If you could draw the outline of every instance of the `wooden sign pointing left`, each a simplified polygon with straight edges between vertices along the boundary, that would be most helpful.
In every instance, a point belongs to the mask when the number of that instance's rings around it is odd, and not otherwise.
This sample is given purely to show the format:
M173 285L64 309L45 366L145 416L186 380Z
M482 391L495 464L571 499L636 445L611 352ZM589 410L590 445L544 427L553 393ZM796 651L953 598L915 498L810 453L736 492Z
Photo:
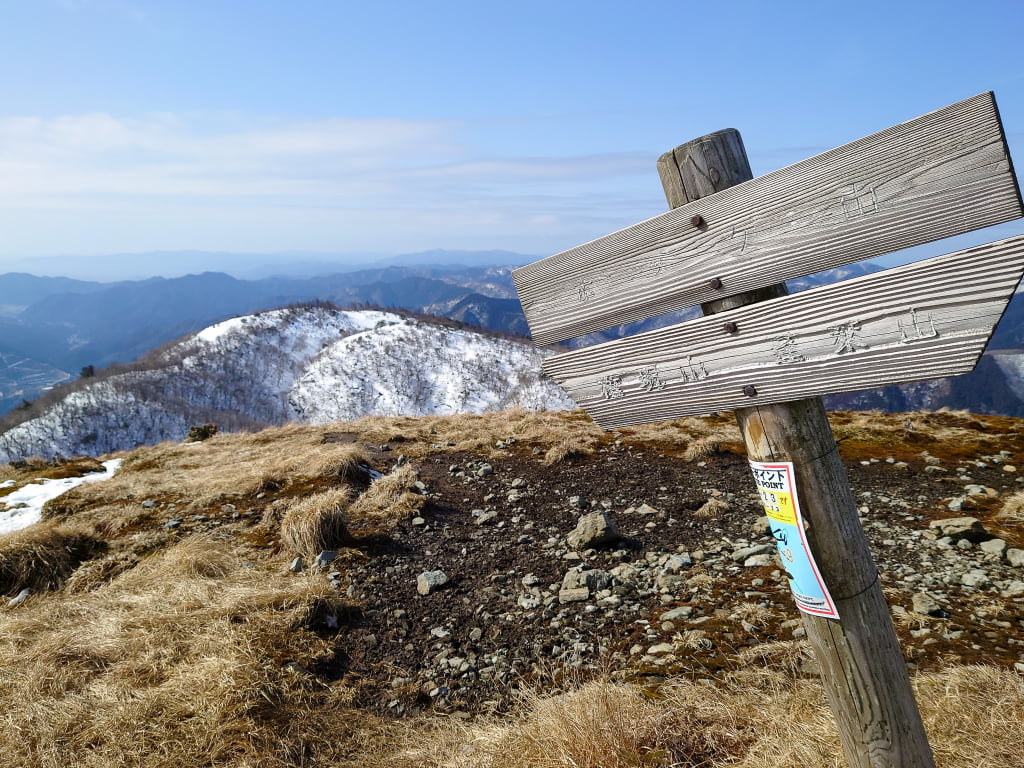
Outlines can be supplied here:
M1017 218L1024 214L993 94L982 94L693 202L659 216L518 269L512 273L535 343L549 343L675 310Z
M1024 271L1024 235L893 269L548 358L542 367L604 429L689 415L967 373L974 368Z

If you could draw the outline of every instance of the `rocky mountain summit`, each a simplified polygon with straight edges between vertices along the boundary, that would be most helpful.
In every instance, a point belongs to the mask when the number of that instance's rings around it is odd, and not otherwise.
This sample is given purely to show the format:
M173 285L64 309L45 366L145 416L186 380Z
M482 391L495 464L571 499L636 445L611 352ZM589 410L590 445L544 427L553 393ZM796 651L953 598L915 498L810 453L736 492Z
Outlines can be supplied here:
M76 488L46 504L40 524L0 537L0 671L9 682L0 697L16 740L4 740L0 766L31 763L32 744L54 743L53 766L104 733L97 757L117 765L173 743L176 762L272 754L266 765L296 766L319 760L347 766L447 766L416 755L436 723L452 721L497 722L520 709L524 691L545 697L544 711L554 718L587 679L618 680L652 705L690 682L697 698L735 689L736 679L763 681L741 695L752 703L791 689L803 708L822 699L813 659L755 489L737 430L728 417L691 418L603 433L581 413L510 411L474 415L384 418L283 427L142 448L125 454L114 477ZM968 697L960 670L974 670L970 701L998 697L1010 714L1024 706L1010 691L1024 668L1024 421L942 412L897 414L837 413L830 416L907 661L916 675L938 676L921 700L926 712L945 712L941 733L975 733L980 725L951 718L935 691ZM786 753L762 727L765 713L752 704L712 722L742 724L717 733L711 749L723 765L743 754ZM0 501L37 477L96 471L98 461L0 464ZM985 748L999 766L1020 753L1011 738ZM807 746L825 763L839 750L832 735ZM651 745L649 765L669 766L683 747L660 752ZM449 734L454 752L481 748Z

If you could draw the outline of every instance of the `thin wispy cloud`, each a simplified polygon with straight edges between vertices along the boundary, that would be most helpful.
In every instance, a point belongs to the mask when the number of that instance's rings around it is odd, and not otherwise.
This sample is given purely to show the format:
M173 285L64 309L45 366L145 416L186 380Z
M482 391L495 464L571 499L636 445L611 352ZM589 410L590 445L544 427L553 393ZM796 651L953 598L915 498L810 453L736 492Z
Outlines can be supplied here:
M339 118L293 120L226 115L156 115L131 119L96 113L53 118L15 117L0 119L0 218L18 230L18 211L48 212L58 225L68 211L89 212L92 234L105 221L121 220L121 231L129 235L139 217L165 222L152 239L175 232L176 247L230 247L229 237L209 238L219 215L228 229L249 212L258 230L278 225L271 247L363 248L372 241L380 249L399 248L424 233L442 243L493 238L495 225L510 226L517 235L546 237L568 218L580 217L568 232L606 212L591 208L615 205L614 217L637 208L618 193L613 200L595 193L595 180L653 175L649 158L628 152L560 157L481 156L471 148L472 125L450 121ZM330 221L344 224L345 231L327 241L286 243L280 228L303 227L302 216L308 216L308 232L326 233ZM137 236L119 249L148 247ZM80 218L70 217L63 226L82 226Z

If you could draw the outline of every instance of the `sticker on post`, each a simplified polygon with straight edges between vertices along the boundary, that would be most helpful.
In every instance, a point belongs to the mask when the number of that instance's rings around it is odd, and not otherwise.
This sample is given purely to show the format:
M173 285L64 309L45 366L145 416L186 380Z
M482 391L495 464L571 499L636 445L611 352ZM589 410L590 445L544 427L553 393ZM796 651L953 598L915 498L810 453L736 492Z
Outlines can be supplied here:
M755 483L770 524L772 534L776 541L780 559L789 577L791 590L798 608L807 613L828 618L839 618L837 609L826 587L815 562L806 538L796 490L793 462L758 462L750 461Z

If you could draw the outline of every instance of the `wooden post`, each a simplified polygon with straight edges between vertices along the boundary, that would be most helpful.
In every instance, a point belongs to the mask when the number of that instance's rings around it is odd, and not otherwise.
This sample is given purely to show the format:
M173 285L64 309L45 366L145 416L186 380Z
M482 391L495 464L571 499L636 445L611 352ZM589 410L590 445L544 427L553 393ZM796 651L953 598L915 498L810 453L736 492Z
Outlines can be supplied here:
M820 397L734 410L750 460L792 462L808 541L822 577L838 609L840 620L801 613L838 726L846 759L851 768L934 768L934 763L878 575L857 513L856 504ZM671 209L753 178L739 132L729 129L699 138L662 155L657 167ZM702 304L704 314L712 314L787 294L784 283ZM704 221L693 221L694 226L706 226Z

